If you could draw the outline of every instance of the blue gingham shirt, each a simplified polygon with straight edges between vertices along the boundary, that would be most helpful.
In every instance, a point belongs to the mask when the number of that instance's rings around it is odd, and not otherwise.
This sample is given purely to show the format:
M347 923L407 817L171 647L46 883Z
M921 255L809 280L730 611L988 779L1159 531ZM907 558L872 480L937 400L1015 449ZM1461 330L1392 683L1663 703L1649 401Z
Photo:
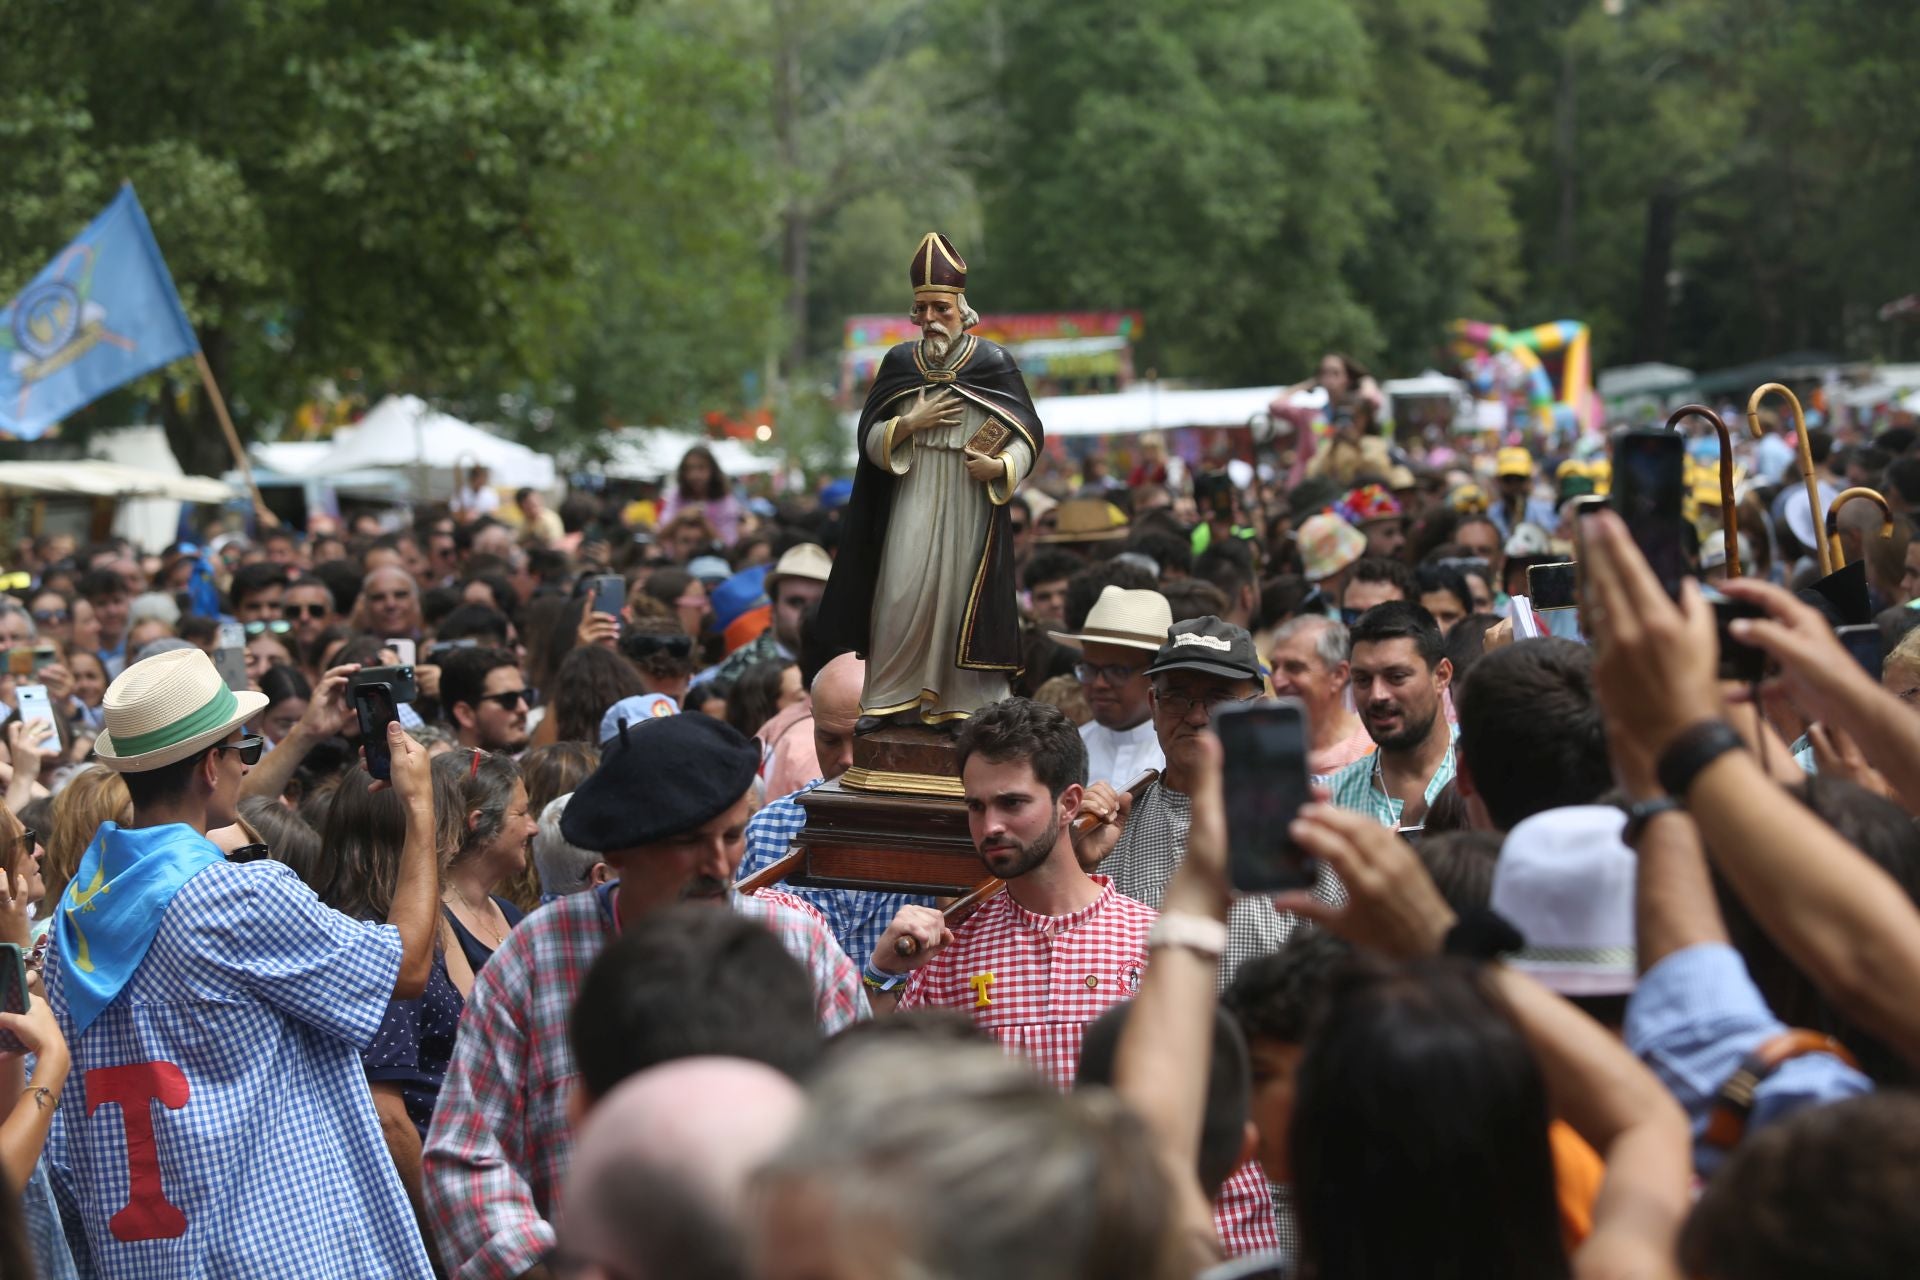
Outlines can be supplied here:
M1641 977L1628 1003L1623 1031L1627 1046L1652 1069L1687 1113L1694 1133L1694 1167L1699 1176L1709 1177L1729 1154L1701 1141L1716 1093L1749 1053L1787 1028L1769 1009L1737 950L1725 944L1697 944L1665 956ZM1873 1091L1873 1084L1862 1073L1829 1054L1808 1054L1789 1060L1756 1086L1746 1131L1751 1134L1806 1107L1843 1100Z
M782 883L781 890L809 904L823 915L841 948L857 967L866 965L897 911L903 905L936 906L938 900L929 896L834 888L808 888ZM816 779L799 791L768 803L750 820L746 832L747 850L736 878L745 879L787 856L796 837L805 825L805 814L796 797L821 785L825 779Z
M205 1277L365 1280L369 1277L428 1278L432 1273L413 1213L381 1133L359 1054L382 1023L401 961L401 940L393 926L356 921L325 906L285 864L266 860L244 864L216 863L195 874L172 898L149 950L127 984L82 1035L75 1036L63 990L62 967L72 959L51 947L44 967L49 1005L71 1044L72 1071L47 1154L58 1195L86 1255L80 1271L109 1280L168 1280ZM143 1194L130 1214L130 1160L123 1107L106 1095L118 1068L143 1068L165 1075L175 1096L148 1101L161 1200Z

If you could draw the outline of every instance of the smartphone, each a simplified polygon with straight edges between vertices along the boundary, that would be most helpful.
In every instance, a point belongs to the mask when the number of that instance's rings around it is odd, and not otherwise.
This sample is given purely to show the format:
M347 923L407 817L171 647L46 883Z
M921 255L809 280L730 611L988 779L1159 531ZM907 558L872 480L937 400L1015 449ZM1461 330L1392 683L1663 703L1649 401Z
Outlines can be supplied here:
M1882 678L1884 657L1882 637L1878 626L1871 624L1842 626L1836 630L1842 644L1876 682Z
M1309 732L1304 707L1291 699L1271 702L1222 706L1215 714L1213 726L1223 745L1229 876L1234 889L1250 893L1271 893L1311 887L1316 877L1317 863L1292 843L1287 830L1300 808L1311 800L1308 764Z
M391 775L391 762L387 736L388 725L399 718L394 690L385 683L363 683L349 688L356 712L368 771L375 779L388 780Z
M1571 609L1578 605L1575 595L1576 561L1529 566L1527 570L1528 596L1534 609L1541 612Z
M1607 498L1596 495L1583 495L1572 499L1573 514L1576 520L1608 509L1609 505Z
M32 672L37 675L41 671L48 666L55 665L59 659L58 651L53 645L43 643L34 645L32 652Z
M597 575L588 582L592 602L590 610L618 618L622 613L626 597L625 579L618 575Z
M1735 639L1731 632L1731 623L1739 619L1764 619L1769 616L1762 606L1730 599L1715 592L1709 596L1715 612L1719 651L1718 679L1748 684L1759 681L1765 675L1767 659L1765 651Z
M221 623L218 629L213 659L217 670L232 691L246 691L252 686L246 670L244 626L237 623Z
M24 951L19 945L0 943L0 1012L23 1014L30 1009L30 996L28 991ZM10 1032L0 1028L0 1053L25 1053L27 1047Z
M39 720L56 729L54 713L46 687L38 684L20 685L15 690L18 719L25 725Z
M462 638L451 640L439 641L429 646L426 657L431 662L439 662L448 655L461 649L478 647L478 640L473 638Z
M16 678L31 677L35 670L33 662L35 652L31 647L20 646L7 649L6 661L8 674Z
M385 685L395 703L411 703L417 700L419 695L413 667L406 665L365 667L348 677L350 691L364 685Z
M1687 567L1684 534L1683 499L1685 491L1685 439L1677 433L1660 429L1633 429L1616 435L1613 452L1611 502L1623 519L1668 596L1677 598Z
M395 652L399 664L408 667L415 665L417 658L417 650L415 641L401 636L385 639L385 646Z

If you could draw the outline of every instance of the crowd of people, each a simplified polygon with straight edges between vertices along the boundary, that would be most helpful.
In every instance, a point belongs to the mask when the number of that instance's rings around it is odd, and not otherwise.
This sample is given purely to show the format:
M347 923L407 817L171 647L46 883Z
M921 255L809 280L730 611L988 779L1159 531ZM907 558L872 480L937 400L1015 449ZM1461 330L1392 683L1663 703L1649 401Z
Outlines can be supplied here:
M1010 503L1023 661L1010 696L965 719L952 738L980 870L1007 887L964 916L927 894L762 883L807 822L806 795L853 768L865 662L819 642L819 603L838 552L844 484L776 501L749 496L697 448L658 492L624 503L503 492L477 470L443 506L172 546L160 555L46 535L19 550L25 587L2 598L0 939L23 955L31 1001L0 1016L0 1277L606 1277L1474 1277L1887 1277L1920 1274L1920 1231L1904 1206L1920 1166L1920 1106L1903 1090L1920 1065L1920 598L1910 519L1920 488L1914 434L1807 442L1824 481L1876 489L1892 517L1835 521L1846 556L1866 562L1868 617L1819 589L1818 528L1776 436L1742 459L1740 578L1727 578L1717 485L1695 493L1691 568L1748 609L1727 638L1767 655L1762 683L1722 681L1716 614L1694 582L1670 597L1615 514L1575 514L1610 484L1602 454L1495 444L1399 449L1374 432L1378 387L1350 360L1322 364L1329 429L1262 468L1176 454L1154 436L1120 459L1050 454ZM1282 697L1305 709L1312 794L1285 834L1315 865L1309 888L1272 897L1230 889L1219 711ZM405 665L417 687L379 743L363 742L352 677ZM1578 561L1577 607L1533 615L1526 569ZM1837 626L1873 620L1887 656L1872 673L1838 639ZM17 713L26 686L45 687L52 724Z

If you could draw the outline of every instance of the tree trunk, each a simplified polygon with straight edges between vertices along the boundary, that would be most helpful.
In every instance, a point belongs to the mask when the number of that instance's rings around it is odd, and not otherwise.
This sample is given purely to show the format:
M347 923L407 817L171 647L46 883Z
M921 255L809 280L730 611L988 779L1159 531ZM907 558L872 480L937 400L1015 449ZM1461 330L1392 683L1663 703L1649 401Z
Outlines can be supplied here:
M1577 114L1576 58L1571 29L1562 32L1561 65L1555 101L1554 152L1559 199L1555 244L1556 265L1560 276L1560 291L1563 297L1577 297L1577 183L1576 178Z
M1677 223L1678 201L1670 184L1663 184L1649 198L1641 266L1639 312L1631 358L1637 362L1665 360L1669 353L1670 331L1667 281L1671 272L1673 245Z
M169 445L184 472L191 475L218 476L235 465L210 398L199 384L196 373L182 362L180 374L168 377L167 393L161 399L161 420ZM202 347L215 378L226 392L225 375L229 365L230 342L218 331L201 332ZM180 397L175 394L175 378L184 379L193 390L187 398L190 407L184 411L180 407Z

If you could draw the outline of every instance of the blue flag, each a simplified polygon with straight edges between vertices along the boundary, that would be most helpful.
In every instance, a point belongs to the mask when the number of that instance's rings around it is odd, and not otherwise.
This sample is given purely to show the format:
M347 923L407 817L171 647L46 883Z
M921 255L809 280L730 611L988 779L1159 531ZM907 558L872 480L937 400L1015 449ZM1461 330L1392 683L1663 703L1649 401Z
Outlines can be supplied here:
M132 185L125 185L113 202L0 313L0 435L35 440L63 418L130 380L198 350L198 343Z

